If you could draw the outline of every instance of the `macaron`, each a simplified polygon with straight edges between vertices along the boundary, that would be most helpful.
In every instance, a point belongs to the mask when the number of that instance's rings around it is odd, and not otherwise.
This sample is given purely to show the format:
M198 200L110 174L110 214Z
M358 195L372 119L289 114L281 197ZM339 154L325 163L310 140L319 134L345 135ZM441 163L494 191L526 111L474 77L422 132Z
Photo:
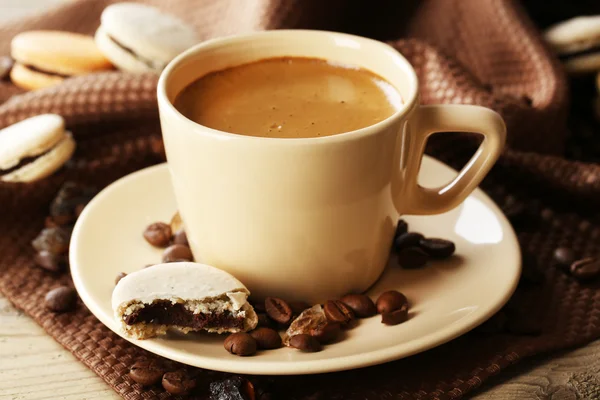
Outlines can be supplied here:
M11 71L10 77L14 84L28 90L33 90L56 85L68 77L86 74L113 68L110 62L98 49L93 38L89 36L68 32L39 30L23 32L15 36L11 43L11 54L16 63Z
M574 74L580 74L592 72L600 70L600 15L595 16L587 16L577 17L557 24L552 26L545 32L544 37L550 46L556 53L563 62L567 71Z
M0 181L11 182L28 182L38 180L50 175L61 167L72 155L75 149L75 142L70 132L66 131L63 118L55 114L43 114L22 121L0 130Z
M101 16L101 24L95 35L97 46L112 63L122 70L136 73L149 72L159 73L175 56L197 43L198 38L193 28L174 16L167 14L156 8L146 5L126 2L113 4L105 8Z

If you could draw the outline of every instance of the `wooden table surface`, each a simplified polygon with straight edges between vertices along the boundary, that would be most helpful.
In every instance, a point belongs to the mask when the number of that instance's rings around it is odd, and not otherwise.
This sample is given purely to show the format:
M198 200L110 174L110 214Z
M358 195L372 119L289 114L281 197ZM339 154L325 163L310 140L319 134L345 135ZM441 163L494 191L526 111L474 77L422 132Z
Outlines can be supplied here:
M32 320L18 311L4 298L0 295L0 400L45 399L59 400L118 399L118 395L94 373L76 360L74 356L51 338ZM479 400L533 399L573 400L578 399L600 399L600 340L581 348L555 355L528 360L503 373L478 391L472 398ZM33 12L39 12L64 0L0 0L0 22Z

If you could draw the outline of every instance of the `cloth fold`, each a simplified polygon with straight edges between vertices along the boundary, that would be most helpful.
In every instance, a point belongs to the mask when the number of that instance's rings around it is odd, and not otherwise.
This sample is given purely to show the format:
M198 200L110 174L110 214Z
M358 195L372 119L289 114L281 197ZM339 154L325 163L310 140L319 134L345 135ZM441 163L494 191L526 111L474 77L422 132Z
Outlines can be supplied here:
M218 0L145 0L194 25L202 39L262 29L297 28L340 30L388 41L413 63L419 78L422 103L477 104L495 109L505 118L508 128L508 148L482 186L501 206L520 202L536 216L544 208L552 211L552 218L527 227L516 226L522 248L536 256L546 282L537 288L522 289L514 304L541 315L543 328L541 335L483 334L473 332L428 352L398 361L364 369L324 375L285 377L254 377L256 384L272 392L274 398L371 399L457 399L479 387L483 382L524 357L583 344L600 336L600 293L595 284L582 285L551 266L552 250L559 245L570 245L579 256L595 255L600 235L600 222L593 207L600 198L600 165L564 159L568 136L566 122L569 104L566 78L518 2L511 0L445 0L358 2L306 0ZM74 313L55 316L43 310L43 296L51 287L71 282L68 274L56 277L35 267L30 243L42 227L48 206L61 184L69 179L101 187L135 170L164 161L155 95L156 75L134 75L115 71L67 79L57 87L25 93L8 82L0 82L0 129L28 117L47 112L63 114L79 145L76 154L66 167L45 180L28 184L0 183L0 255L0 291L126 399L170 398L161 388L144 389L130 380L126 373L136 358L154 356L114 335L81 305ZM10 39L20 31L32 29L56 29L92 34L99 24L99 15L110 0L80 0L69 2L43 14L0 27L0 55L9 54ZM439 134L429 142L428 152L458 169L470 156L477 142L469 134ZM202 370L196 371L203 386L228 374Z

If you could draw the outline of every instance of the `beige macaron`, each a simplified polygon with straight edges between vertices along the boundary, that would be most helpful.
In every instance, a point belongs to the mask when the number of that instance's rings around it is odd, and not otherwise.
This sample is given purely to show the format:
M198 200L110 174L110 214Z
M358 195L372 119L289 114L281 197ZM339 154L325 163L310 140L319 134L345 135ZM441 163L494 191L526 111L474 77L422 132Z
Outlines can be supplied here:
M92 37L75 33L56 31L28 31L16 35L11 42L11 54L16 62L11 72L11 79L17 86L32 90L55 85L67 77L81 75L111 69L112 65L98 49Z
M70 132L66 131L63 118L55 114L43 114L22 121L0 130L0 180L7 182L28 182L38 180L50 175L61 167L72 155L75 149L75 142Z
M600 70L600 15L594 16L583 16L567 20L552 26L544 33L544 37L547 42L560 58L569 73L580 74L598 71Z

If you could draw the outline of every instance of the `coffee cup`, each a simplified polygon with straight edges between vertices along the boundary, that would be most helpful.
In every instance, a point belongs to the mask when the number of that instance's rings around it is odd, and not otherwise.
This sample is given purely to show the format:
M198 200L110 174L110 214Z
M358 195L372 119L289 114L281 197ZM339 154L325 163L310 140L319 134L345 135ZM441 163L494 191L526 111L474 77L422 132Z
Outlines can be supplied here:
M405 214L425 215L443 213L459 205L478 185L500 155L505 139L505 126L501 117L489 108L465 105L419 105L417 74L407 60L392 47L374 40L340 33L303 30L276 30L215 39L204 42L179 55L163 71L158 84L158 101L165 148L175 196L195 259L230 272L244 283L256 298L271 296L314 302L365 291L378 279L385 268L398 219ZM215 130L187 119L173 105L177 95L198 78L212 72L258 60L282 56L316 58L362 67L387 80L402 96L404 105L385 120L364 128L330 136L292 139L248 136ZM442 131L471 132L484 136L480 147L454 180L439 188L423 188L416 182L426 142L431 134Z

